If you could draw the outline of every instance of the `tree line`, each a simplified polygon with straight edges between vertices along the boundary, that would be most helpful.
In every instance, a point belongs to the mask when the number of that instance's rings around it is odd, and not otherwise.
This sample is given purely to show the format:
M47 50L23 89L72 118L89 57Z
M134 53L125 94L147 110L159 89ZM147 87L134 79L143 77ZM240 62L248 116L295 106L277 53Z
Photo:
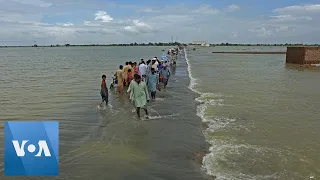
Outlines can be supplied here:
M187 43L186 45L185 43L173 42L163 42L151 43L153 42L145 43L140 43L134 42L136 43L118 44L68 44L58 45L60 44L45 46L40 46L36 44L35 44L31 46L0 46L1 47L47 47L80 47L99 46L189 46L196 46L201 44ZM280 44L244 44L226 43L222 43L218 44L208 44L211 46L320 46L319 44L306 44L298 43L294 44L290 43Z

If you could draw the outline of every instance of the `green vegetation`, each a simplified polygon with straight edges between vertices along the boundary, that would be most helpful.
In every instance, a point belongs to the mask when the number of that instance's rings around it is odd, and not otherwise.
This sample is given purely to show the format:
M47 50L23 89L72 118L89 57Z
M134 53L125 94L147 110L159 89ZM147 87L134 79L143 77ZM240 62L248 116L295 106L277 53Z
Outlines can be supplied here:
M219 44L210 44L210 46L319 46L319 44L303 44L299 43L293 44L289 43L281 44L238 44L226 43L223 43Z
M191 43L187 44L182 44L178 42L166 42L150 43L152 42L146 43L138 43L134 42L136 43L122 44L85 44L81 45L71 44L66 44L62 45L56 44L58 45L41 46L35 45L37 44L30 46L0 46L0 48L11 47L83 47L102 46L184 46L198 46L201 44L195 44ZM210 46L320 46L320 44L298 44L300 43L295 44L291 44L287 43L283 44L241 44L225 43L221 43L219 44L210 44Z
M60 44L54 45L45 46L35 45L37 44L30 46L0 46L1 47L83 47L100 46L176 46L181 44L177 42L170 42L164 43L166 42L150 43L152 42L146 43L138 43L134 42L136 43L122 44L86 44L82 45L70 44L58 45Z

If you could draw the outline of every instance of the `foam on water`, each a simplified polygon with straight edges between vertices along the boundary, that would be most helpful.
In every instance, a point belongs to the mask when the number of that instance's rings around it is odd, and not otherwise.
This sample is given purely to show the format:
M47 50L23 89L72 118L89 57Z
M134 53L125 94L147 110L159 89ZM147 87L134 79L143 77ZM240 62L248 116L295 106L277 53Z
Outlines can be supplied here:
M158 98L158 97L155 99L151 101L156 101L156 102L160 101L164 101L166 99L164 98Z
M149 114L148 118L144 117L142 120L146 121L151 120L158 120L166 118L179 116L179 114L171 114L169 115L160 115L150 116Z
M242 157L244 152L249 153L256 156L268 156L271 152L275 152L275 149L269 148L263 148L258 146L247 144L237 144L237 142L231 139L226 140L216 140L210 141L211 146L209 150L211 152L203 158L203 167L207 174L216 176L220 180L226 180L235 179L239 180L254 179L278 179L281 175L276 173L272 174L263 175L259 175L245 174L239 171L238 166L231 160L235 157ZM221 168L221 163L230 168L226 169ZM253 167L256 165L253 163L251 164L245 164ZM279 151L276 153L279 155L283 152Z
M120 111L117 111L117 110L113 108L113 107L110 103L106 106L107 105L100 105L102 106L98 105L95 107L95 110L100 111L109 111L113 113L117 113Z
M190 62L188 58L187 51L186 53L186 48L184 48L184 53L186 62L188 66L187 69L190 80L189 89L196 93L201 94L201 93L194 88L196 84L196 80L198 79L193 78L191 68Z
M188 56L186 49L184 49L185 59L188 66L187 70L189 75L190 81L188 88L200 96L194 100L200 103L197 107L197 115L201 118L203 122L207 123L207 128L203 132L207 140L211 146L209 150L209 153L204 156L202 166L203 170L209 175L216 176L218 180L233 179L272 179L276 177L276 175L264 176L258 177L254 177L236 172L232 173L229 169L219 169L219 161L223 160L228 154L228 152L239 152L241 148L247 148L254 149L257 151L263 150L249 145L237 145L227 140L223 141L212 138L209 137L209 134L225 128L237 120L235 118L231 118L215 116L210 116L206 115L206 111L208 107L213 106L224 106L224 97L227 97L220 93L200 92L196 87L198 80L192 76L192 68Z
M96 109L101 110L107 110L107 106L102 106L98 105L97 104Z

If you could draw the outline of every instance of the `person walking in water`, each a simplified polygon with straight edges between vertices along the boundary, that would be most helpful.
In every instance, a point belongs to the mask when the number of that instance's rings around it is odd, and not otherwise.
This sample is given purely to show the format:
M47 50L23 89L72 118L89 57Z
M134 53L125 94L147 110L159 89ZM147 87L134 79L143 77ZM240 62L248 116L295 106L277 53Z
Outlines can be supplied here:
M134 74L139 74L139 65L138 67L137 62L134 62Z
M143 108L146 114L146 118L148 118L148 113L147 108L146 106L150 99L149 96L147 87L145 82L141 81L141 76L137 74L133 77L135 78L133 82L132 80L131 83L127 92L130 92L130 98L133 102L136 108L136 110L139 120L140 118L140 109Z
M120 95L123 93L123 89L125 76L124 75L123 67L124 66L120 65L118 70L116 72L117 81L118 85L118 91Z
M143 60L142 62L139 66L139 74L142 78L142 79L144 82L147 74L148 67Z
M163 61L159 61L158 64L158 66L157 66L159 73L162 69L164 65L163 62Z
M123 68L123 72L124 70L125 77L124 82L125 80L125 85L128 86L127 81L127 76L128 70L130 67L129 62L126 62L124 67Z
M129 87L130 85L130 84L133 78L132 79L132 74L131 70L133 69L128 69L127 78L127 82Z
M141 57L140 63L138 65L142 64L144 61L143 57L142 59Z
M165 89L168 83L169 78L171 73L170 72L168 68L166 67L168 66L164 66L159 73L162 78L162 82L164 83L164 89Z
M106 81L106 75L102 75L101 89L100 94L102 98L102 101L100 105L100 107L103 103L104 102L106 102L106 106L108 103L108 91Z
M156 72L157 70L158 72L157 65L158 67L158 63L156 59L156 58L154 58L152 59L151 68L154 68ZM151 70L151 69L150 68L150 70Z
M147 80L147 84L148 90L151 95L151 99L155 99L156 95L156 91L159 84L159 76L156 72L155 74L155 70L153 67L151 70L151 74L148 75Z
M151 72L152 64L151 60L148 60L147 63L147 70L146 75L149 75Z

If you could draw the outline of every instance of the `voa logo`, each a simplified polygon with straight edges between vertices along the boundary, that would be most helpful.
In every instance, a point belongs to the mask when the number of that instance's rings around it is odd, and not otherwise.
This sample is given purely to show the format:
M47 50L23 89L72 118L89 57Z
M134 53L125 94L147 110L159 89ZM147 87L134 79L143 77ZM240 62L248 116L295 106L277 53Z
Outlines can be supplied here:
M59 176L59 123L55 121L7 121L4 128L5 132L4 149L4 172L5 176Z
M43 153L45 155L43 156L51 157L51 153L50 152L46 141L44 140L39 140L37 146L33 144L29 144L27 147L27 151L31 153L34 153L38 148L38 151L36 155L34 156L38 157L42 156ZM25 147L27 143L30 140L23 140L20 144L18 140L12 140L13 145L16 152L17 156L22 157L26 156L25 155Z

